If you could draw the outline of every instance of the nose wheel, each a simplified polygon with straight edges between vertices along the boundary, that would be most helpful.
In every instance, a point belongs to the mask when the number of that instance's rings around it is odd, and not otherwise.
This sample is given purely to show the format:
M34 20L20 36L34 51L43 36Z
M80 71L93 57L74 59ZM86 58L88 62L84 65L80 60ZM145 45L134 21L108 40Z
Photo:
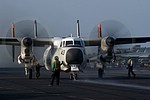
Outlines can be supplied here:
M28 69L28 78L31 79L32 79L32 69Z
M36 72L36 78L38 79L40 77L40 73Z
M98 76L99 78L103 78L104 70L103 68L99 68L98 71Z
M41 68L39 64L35 66L34 65L36 77L38 79L40 76L40 68Z
M99 78L103 78L104 72L104 70L106 66L104 65L102 65L102 67L98 69L98 76Z
M71 80L77 80L77 73L75 72L71 72L70 77Z

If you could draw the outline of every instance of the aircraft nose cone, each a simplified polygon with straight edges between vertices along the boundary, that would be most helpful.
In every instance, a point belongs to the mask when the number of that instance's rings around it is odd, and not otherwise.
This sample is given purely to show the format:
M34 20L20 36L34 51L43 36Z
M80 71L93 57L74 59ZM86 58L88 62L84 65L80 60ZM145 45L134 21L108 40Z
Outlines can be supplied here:
M81 64L83 61L83 54L81 50L79 49L70 49L67 51L66 58L66 62L69 64Z

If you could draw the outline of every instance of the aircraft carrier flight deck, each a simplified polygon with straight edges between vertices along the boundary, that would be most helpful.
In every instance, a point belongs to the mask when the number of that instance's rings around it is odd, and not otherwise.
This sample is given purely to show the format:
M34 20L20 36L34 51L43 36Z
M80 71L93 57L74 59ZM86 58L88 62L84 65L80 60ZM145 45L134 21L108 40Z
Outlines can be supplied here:
M83 73L79 73L78 78L78 80L70 80L69 78L69 74L67 73L62 72L61 75L60 85L58 86L54 84L53 88L49 86L51 77L51 73L47 71L43 68L42 70L41 68L41 75L39 79L36 79L34 76L33 79L29 79L24 75L24 71L23 68L14 68L10 67L12 68L0 68L0 99L3 100L42 100L40 99L49 100L101 100L150 100L150 68L134 69L136 70L134 70L137 76L134 79L133 77L129 78L127 76L127 70L124 68L107 68L105 71L104 77L100 80L97 76L97 70L93 68L87 68Z

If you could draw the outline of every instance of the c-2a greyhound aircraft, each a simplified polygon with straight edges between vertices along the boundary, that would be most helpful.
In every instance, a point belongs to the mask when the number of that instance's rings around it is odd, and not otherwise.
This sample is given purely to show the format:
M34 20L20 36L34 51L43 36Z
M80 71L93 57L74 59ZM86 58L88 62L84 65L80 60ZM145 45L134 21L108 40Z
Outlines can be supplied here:
M37 71L36 75L38 79L40 74L39 70L40 68L38 65L38 61L33 53L33 47L42 47L48 45L48 47L45 51L43 57L44 65L47 70L51 70L51 65L54 60L55 56L59 57L60 62L64 62L61 66L61 71L67 72L71 72L70 77L72 79L77 79L77 72L81 71L85 68L88 61L88 59L86 55L85 47L88 46L98 46L98 53L99 56L98 59L102 62L103 66L103 67L98 69L98 74L101 78L102 77L104 69L105 64L103 63L108 62L110 62L113 58L114 53L113 50L114 45L122 44L137 43L143 43L149 41L150 41L150 37L138 37L132 38L134 37L126 38L115 38L110 36L102 37L101 34L101 26L102 25L98 24L98 38L92 40L80 38L79 20L77 20L77 37L55 38L38 38L37 35L37 23L35 19L34 24L34 38L29 37L17 38L16 39L14 29L14 24L12 24L12 37L0 37L0 45L12 45L12 54L13 60L14 62L14 58L15 46L19 46L21 47L20 54L18 57L18 61L19 65L21 63L25 65L25 74L29 76L27 77L32 80L32 70L34 66ZM104 52L101 55L99 52L102 51Z

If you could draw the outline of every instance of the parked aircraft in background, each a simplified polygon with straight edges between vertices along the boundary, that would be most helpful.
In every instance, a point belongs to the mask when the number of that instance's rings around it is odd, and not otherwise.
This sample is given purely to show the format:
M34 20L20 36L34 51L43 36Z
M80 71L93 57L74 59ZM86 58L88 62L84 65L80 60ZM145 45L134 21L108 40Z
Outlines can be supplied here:
M149 66L150 64L150 59L149 61L150 55L150 48L149 47L145 47L135 46L131 48L126 49L128 48L121 49L117 49L117 51L115 53L116 57L120 59L127 59L129 57L133 58L135 61L134 62L139 65L145 66Z

